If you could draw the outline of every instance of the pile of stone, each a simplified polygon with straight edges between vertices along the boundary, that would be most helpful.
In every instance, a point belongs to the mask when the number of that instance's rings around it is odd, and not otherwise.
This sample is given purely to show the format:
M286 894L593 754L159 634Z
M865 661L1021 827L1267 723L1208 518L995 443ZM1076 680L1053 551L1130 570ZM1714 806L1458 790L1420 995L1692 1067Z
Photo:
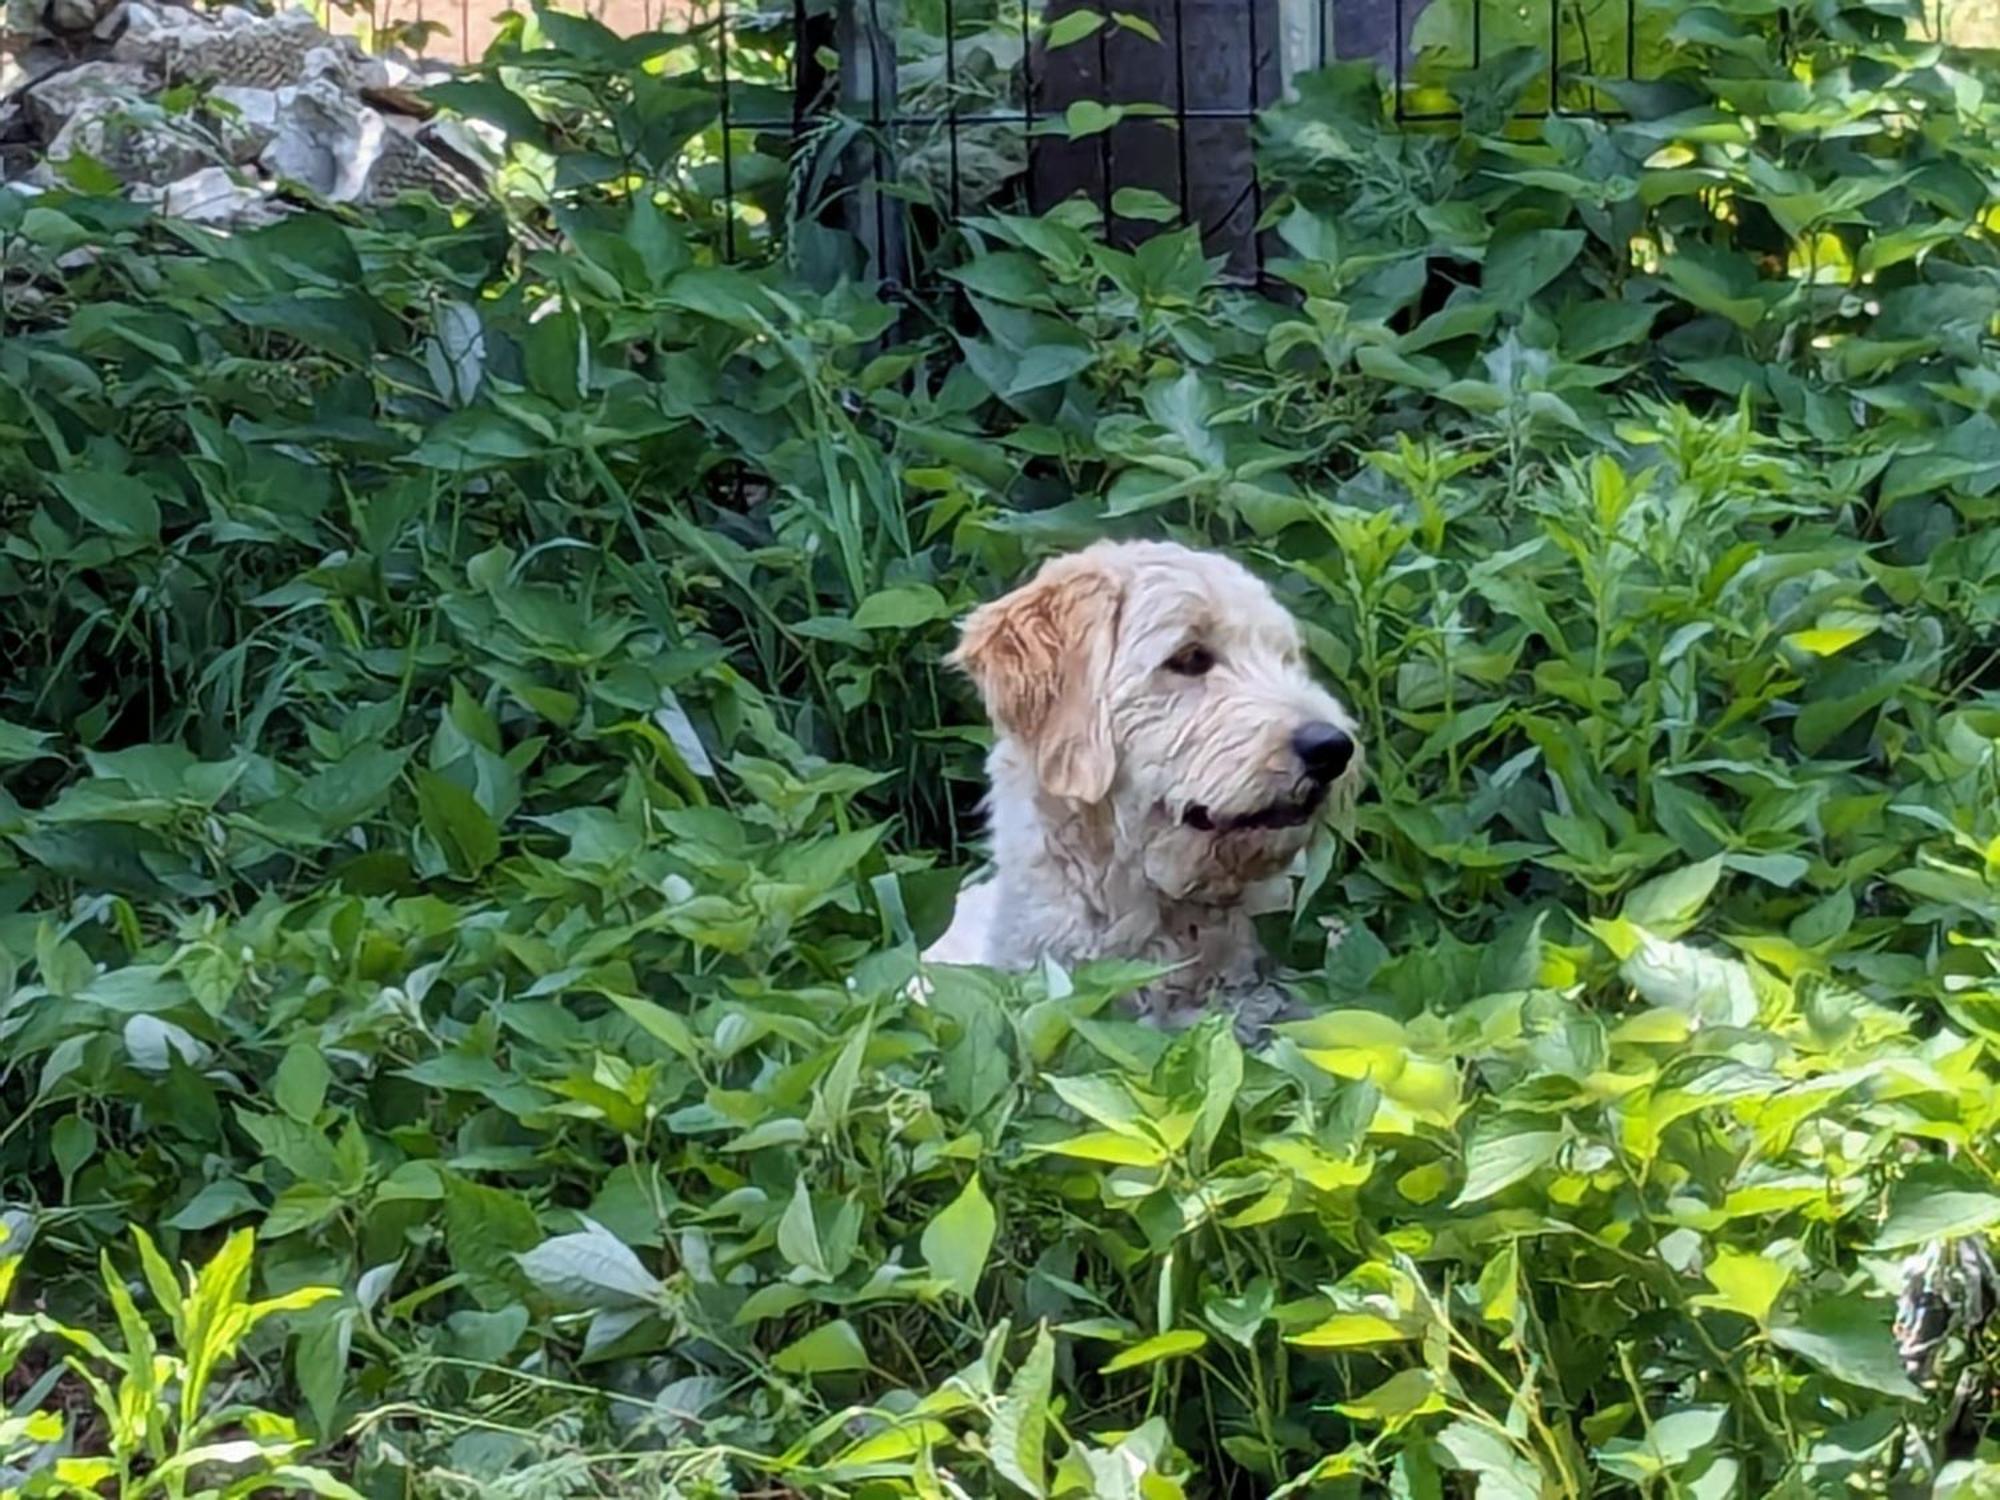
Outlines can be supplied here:
M182 219L223 227L265 223L300 202L379 204L415 189L451 201L485 194L499 143L471 126L437 117L420 92L449 71L400 57L368 55L350 38L332 36L302 9L267 15L229 3L200 11L171 0L0 0L0 183L36 189L67 183L89 185L110 172L130 194Z

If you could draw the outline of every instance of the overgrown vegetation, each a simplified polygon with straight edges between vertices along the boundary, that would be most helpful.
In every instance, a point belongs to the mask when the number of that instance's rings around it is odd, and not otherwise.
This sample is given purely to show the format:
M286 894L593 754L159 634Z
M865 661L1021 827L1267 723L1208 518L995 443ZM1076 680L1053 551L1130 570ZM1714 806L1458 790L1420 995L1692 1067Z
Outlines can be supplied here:
M317 214L220 241L102 198L0 194L0 834L0 1291L0 1491L36 1494L581 1494L1669 1496L1992 1493L1983 1330L1964 1317L1906 1365L1890 1326L1913 1251L1948 1311L1979 1305L2000 1140L2000 777L1996 205L1989 68L1905 35L1891 5L1726 2L1674 22L1671 77L1616 91L1630 120L1501 127L1540 63L1507 54L1466 85L1475 116L1462 138L1393 132L1365 74L1319 74L1263 125L1279 256L1268 296L1222 286L1187 232L1108 250L1084 207L973 222L942 301L913 309L717 263L716 221L560 154L647 92L646 51L574 26L563 52L458 97L539 136L560 185L539 222L409 206L364 222ZM956 614L1053 549L1107 531L1165 532L1235 549L1281 588L1367 729L1373 779L1352 828L1316 847L1271 941L1320 1013L1247 1056L1218 1022L1174 1038L1122 1018L1134 972L934 973L924 1001L907 984L972 854L981 730L938 662ZM626 72L629 91L574 89L563 73ZM240 1323L196 1328L204 1294Z

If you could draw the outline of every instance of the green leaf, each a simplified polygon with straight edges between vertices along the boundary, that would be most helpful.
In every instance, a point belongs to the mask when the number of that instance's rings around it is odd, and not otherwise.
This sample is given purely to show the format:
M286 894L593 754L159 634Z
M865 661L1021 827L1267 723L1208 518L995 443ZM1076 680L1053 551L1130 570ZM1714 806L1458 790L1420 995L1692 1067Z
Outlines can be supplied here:
M1943 1189L1924 1179L1899 1183L1890 1198L1888 1215L1875 1239L1876 1250L1905 1249L1933 1241L1976 1235L2000 1223L2000 1195L1981 1191Z
M1404 1341L1412 1336L1401 1327L1378 1314L1362 1312L1338 1312L1310 1329L1289 1337L1288 1342L1303 1348L1330 1350L1372 1347L1379 1344Z
M1466 1181L1454 1203L1455 1207L1482 1201L1525 1179L1553 1162L1562 1145L1562 1133L1547 1129L1545 1120L1534 1117L1517 1117L1502 1114L1481 1121L1474 1127L1466 1155Z
M51 1153L66 1184L94 1153L98 1144L98 1134L94 1124L79 1115L65 1115L58 1119L50 1129Z
M54 476L53 484L69 504L86 522L119 539L153 542L160 538L161 516L159 505L150 486L133 476L101 470L80 470Z
M1692 1298L1693 1305L1737 1312L1760 1324L1767 1323L1773 1306L1791 1278L1789 1269L1769 1256L1752 1251L1718 1248L1703 1271L1715 1291Z
M272 1085L272 1098L284 1113L301 1124L309 1125L314 1122L324 1104L332 1075L318 1046L300 1042L287 1049L277 1068Z
M1100 102L1088 100L1078 100L1069 105L1063 117L1064 129L1071 140L1082 139L1108 131L1124 118L1124 110L1118 106L1107 106Z
M1775 1326L1769 1332L1773 1342L1844 1382L1905 1400L1920 1400L1920 1393L1904 1372L1891 1331L1891 1309L1887 1303L1858 1296L1825 1297L1811 1304L1796 1324Z
M1166 1360L1184 1357L1205 1347L1209 1337L1201 1330L1179 1329L1161 1333L1123 1350L1103 1365L1098 1373L1108 1375L1155 1364Z
M1047 29L1046 46L1051 51L1071 45L1094 34L1107 22L1102 12L1078 9L1070 11L1057 19Z
M822 1325L777 1352L772 1358L772 1365L784 1373L799 1375L815 1375L867 1370L870 1364L865 1348L853 1326L843 1318Z
M452 873L464 879L477 875L497 858L501 847L498 827L471 793L451 780L428 770L417 771L420 816L425 829L443 853Z
M54 736L46 732L29 728L0 717L0 765L23 764L55 754L49 747L54 743Z
M1729 1410L1719 1405L1683 1408L1652 1419L1642 1439L1617 1439L1599 1446L1597 1457L1608 1472L1646 1488L1660 1476L1682 1467L1720 1438Z
M1163 1147L1133 1136L1107 1131L1095 1131L1060 1142L1031 1144L1029 1149L1038 1153L1055 1154L1115 1165L1145 1167L1158 1166L1170 1158Z
M1415 1417L1446 1409L1445 1399L1434 1375L1426 1369L1405 1369L1362 1396L1336 1406L1336 1410L1357 1420L1383 1424L1391 1433Z
M1628 893L1621 913L1624 919L1665 938L1677 938L1694 926L1719 879L1724 861L1719 855L1645 882Z
M517 1259L534 1286L559 1302L575 1307L593 1309L659 1306L665 1290L661 1282L648 1271L629 1247L600 1225L587 1220L583 1231L549 1239Z
M1519 309L1573 263L1583 248L1585 232L1577 229L1537 229L1503 234L1486 251L1481 289L1481 298L1507 308Z
M790 1263L822 1281L831 1279L815 1216L810 1193L805 1178L801 1175L795 1182L794 1190L777 1228L776 1241L778 1250Z
M927 1224L921 1239L921 1251L930 1270L968 1301L973 1299L996 1233L997 1219L975 1172L959 1195Z
M1177 221L1181 215L1179 206L1163 195L1150 189L1124 187L1114 192L1111 203L1113 213L1122 218L1147 222L1170 223Z
M1261 1275L1253 1278L1241 1297L1224 1297L1218 1289L1211 1288L1203 1301L1202 1312L1207 1321L1226 1337L1245 1348L1249 1348L1270 1316L1275 1302L1275 1292L1270 1279Z
M495 80L483 78L454 78L431 86L424 91L427 97L449 110L497 126L513 140L536 144L546 142L546 128L525 99Z
M650 1001L637 997L614 993L607 995L615 1006L650 1036L689 1061L697 1060L699 1048L693 1031L682 1017Z
M1007 1481L1036 1500L1045 1500L1047 1493L1046 1442L1054 1369L1054 1342L1046 1326L1038 1329L1034 1345L994 1410L987 1442L995 1469Z
M488 1309L506 1304L527 1283L515 1257L533 1248L544 1237L533 1210L519 1193L468 1181L452 1172L444 1175L445 1195L443 1220L446 1248L454 1268L466 1277L474 1296Z
M207 1184L180 1210L163 1221L166 1227L187 1231L205 1230L246 1214L262 1213L263 1207L247 1187L231 1178Z
M951 277L978 295L1000 302L1017 305L1048 305L1050 293L1048 281L1039 263L1032 257L1017 251L996 251L981 255L966 265L951 270ZM888 590L892 595L902 590Z
M1144 17L1130 12L1122 11L1114 11L1111 18L1120 28L1128 30L1155 44L1160 44L1163 40L1161 33L1153 23Z
M880 591L863 600L852 615L852 623L862 630L907 629L950 617L953 611L940 592L930 585L908 585Z
M1545 1489L1541 1473L1504 1436L1490 1427L1462 1419L1450 1423L1436 1437L1450 1468L1478 1476L1477 1500L1544 1500Z

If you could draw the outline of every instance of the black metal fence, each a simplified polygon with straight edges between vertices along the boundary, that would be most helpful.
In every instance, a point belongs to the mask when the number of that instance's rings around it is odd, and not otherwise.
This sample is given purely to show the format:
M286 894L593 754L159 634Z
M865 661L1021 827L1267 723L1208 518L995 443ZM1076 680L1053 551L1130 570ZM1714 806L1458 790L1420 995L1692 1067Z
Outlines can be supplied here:
M782 135L806 216L839 223L860 248L859 275L893 281L908 279L927 239L968 212L1004 207L1039 212L1078 196L1097 206L1114 241L1136 242L1162 223L1199 223L1205 244L1238 277L1260 272L1262 198L1251 138L1257 114L1283 97L1299 73L1339 60L1375 61L1401 121L1424 126L1460 118L1452 80L1500 50L1535 45L1546 55L1546 75L1523 100L1522 114L1604 113L1608 102L1592 80L1637 77L1679 7L1666 0L791 0L790 10L731 13L716 23L721 77L720 167L725 206L737 197L744 139ZM790 26L789 112L759 114L732 109L732 33Z

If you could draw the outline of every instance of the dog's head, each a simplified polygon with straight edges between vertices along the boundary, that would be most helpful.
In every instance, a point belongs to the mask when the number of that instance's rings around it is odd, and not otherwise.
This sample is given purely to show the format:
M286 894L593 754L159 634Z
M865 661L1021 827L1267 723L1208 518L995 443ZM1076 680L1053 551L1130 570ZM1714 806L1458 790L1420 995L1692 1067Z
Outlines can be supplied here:
M1150 882L1169 894L1226 893L1282 870L1310 836L1310 824L1331 797L1351 796L1361 757L1352 718L1307 671L1298 626L1259 580L1231 559L1164 543L1102 544L1050 562L1027 585L973 613L952 660L976 682L995 726L1025 752L1046 795L1110 807L1125 851L1142 858Z

